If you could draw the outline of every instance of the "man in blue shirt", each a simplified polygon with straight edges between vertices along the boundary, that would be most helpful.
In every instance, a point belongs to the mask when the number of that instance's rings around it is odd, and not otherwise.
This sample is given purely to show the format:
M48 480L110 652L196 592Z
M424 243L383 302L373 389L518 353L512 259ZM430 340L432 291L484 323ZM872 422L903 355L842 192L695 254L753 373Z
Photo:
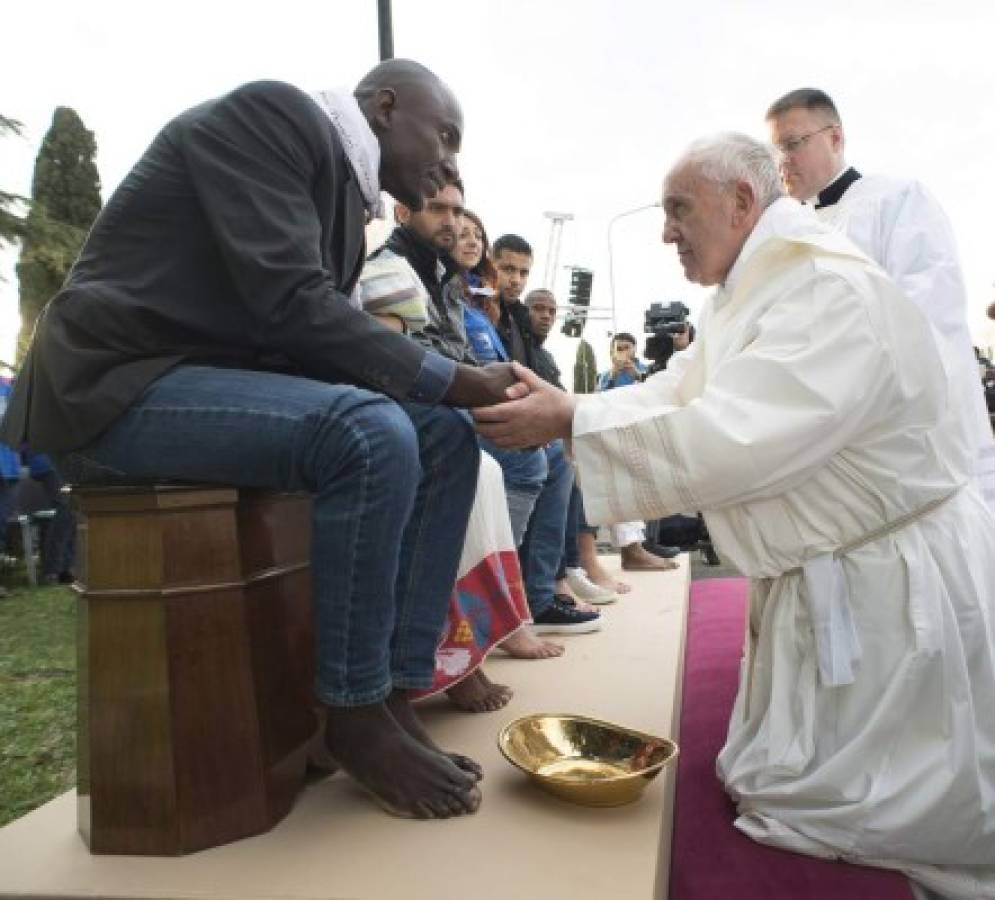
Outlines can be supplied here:
M636 340L630 333L620 332L613 336L610 351L612 365L610 370L600 374L598 378L597 390L602 391L635 383L642 380L648 371L647 367L636 355Z

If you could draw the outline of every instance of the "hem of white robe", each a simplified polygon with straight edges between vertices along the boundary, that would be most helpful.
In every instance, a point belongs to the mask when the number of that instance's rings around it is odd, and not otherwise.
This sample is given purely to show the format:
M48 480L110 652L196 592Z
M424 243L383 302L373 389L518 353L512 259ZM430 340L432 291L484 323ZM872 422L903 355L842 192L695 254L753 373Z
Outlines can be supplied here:
M757 811L737 817L733 825L757 843L827 860L839 860L853 864L899 871L914 883L947 900L995 900L995 866L935 865L892 859L885 859L852 854L808 837Z

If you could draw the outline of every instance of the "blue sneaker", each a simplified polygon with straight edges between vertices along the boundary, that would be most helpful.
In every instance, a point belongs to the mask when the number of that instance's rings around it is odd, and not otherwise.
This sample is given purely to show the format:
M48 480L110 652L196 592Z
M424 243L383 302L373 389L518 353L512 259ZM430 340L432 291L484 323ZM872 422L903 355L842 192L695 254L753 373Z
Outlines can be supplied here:
M533 631L537 633L582 634L597 631L602 628L602 620L599 612L585 612L578 610L572 602L572 598L568 601L564 595L556 595L548 608L534 617Z

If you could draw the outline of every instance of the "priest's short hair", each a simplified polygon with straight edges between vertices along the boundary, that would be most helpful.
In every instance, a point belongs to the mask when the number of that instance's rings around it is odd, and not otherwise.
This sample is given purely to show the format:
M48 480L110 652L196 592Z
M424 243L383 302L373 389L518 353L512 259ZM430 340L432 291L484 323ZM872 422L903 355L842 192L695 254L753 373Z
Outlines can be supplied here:
M841 124L841 119L833 101L827 93L817 88L800 88L786 94L774 102L767 111L765 119L769 121L778 117L794 109L803 108L810 111L824 112L836 125Z

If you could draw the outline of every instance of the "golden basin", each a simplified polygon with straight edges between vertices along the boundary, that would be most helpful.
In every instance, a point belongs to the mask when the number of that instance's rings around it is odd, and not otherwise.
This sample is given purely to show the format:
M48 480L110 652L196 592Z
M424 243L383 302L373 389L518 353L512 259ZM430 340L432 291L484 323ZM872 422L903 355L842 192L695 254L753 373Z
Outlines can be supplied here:
M535 714L515 720L503 728L498 737L499 748L507 760L527 774L539 787L565 800L589 806L616 806L635 801L653 778L677 756L678 748L674 742L600 720L572 714Z

